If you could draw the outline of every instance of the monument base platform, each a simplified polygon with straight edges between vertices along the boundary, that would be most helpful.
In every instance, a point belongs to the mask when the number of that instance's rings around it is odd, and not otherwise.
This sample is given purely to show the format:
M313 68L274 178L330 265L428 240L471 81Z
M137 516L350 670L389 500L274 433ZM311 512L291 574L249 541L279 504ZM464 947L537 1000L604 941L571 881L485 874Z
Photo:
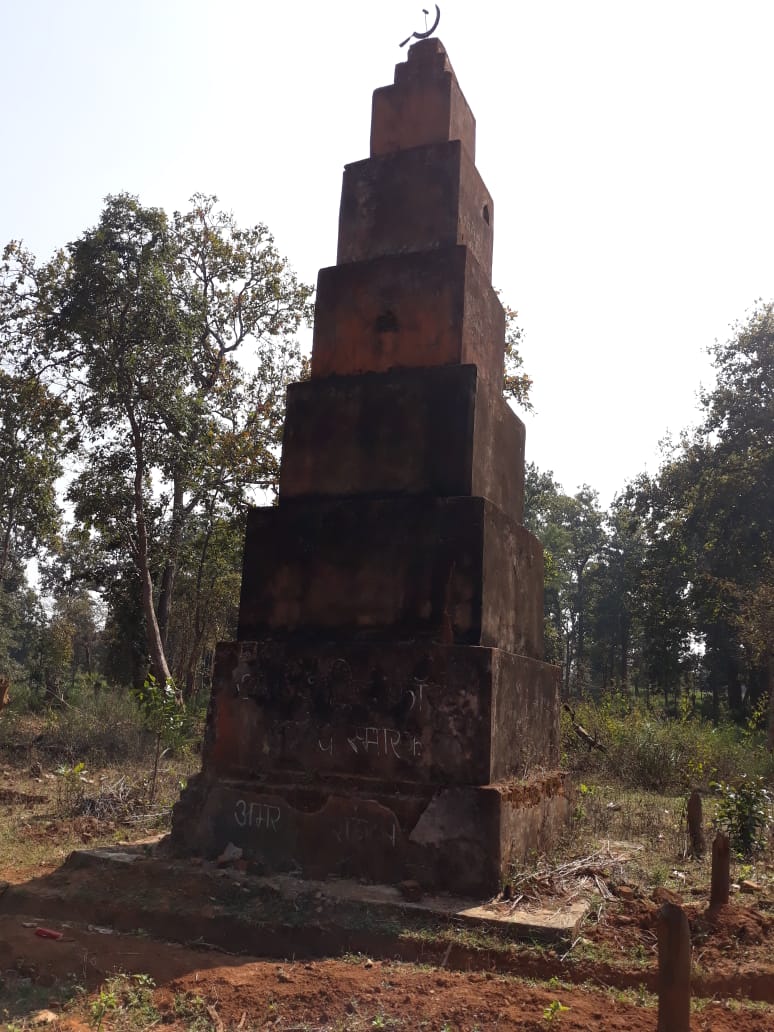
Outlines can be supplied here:
M570 801L563 773L553 772L481 786L432 787L413 784L400 785L345 778L316 781L215 779L204 774L192 778L174 810L170 847L174 855L216 858L230 843L242 849L242 856L257 873L292 873L307 879L358 878L384 883L417 882L422 888L481 897L494 895L508 878L512 864L518 866L531 854L545 850L557 839L569 815Z
M572 943L589 906L585 900L561 901L545 909L521 909L448 895L422 894L409 900L399 887L340 879L315 882L286 875L261 876L201 861L169 859L166 838L149 843L74 851L62 866L28 882L11 885L0 881L0 922L27 915L51 927L65 921L67 938L77 934L78 923L98 926L97 940L109 928L194 945L208 944L228 951L259 956L307 958L357 953L393 960L433 962L465 970L477 967L513 972L524 964L524 956L512 950L513 940ZM470 930L487 933L488 949L469 943ZM99 951L99 941L90 948Z

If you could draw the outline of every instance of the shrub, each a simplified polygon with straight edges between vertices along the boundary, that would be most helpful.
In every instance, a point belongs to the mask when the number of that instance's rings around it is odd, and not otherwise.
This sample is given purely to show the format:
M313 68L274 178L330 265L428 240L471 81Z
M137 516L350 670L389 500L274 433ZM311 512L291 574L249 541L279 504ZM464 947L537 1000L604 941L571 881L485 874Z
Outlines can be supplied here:
M145 728L142 718L133 701L124 691L110 691L94 695L83 694L77 701L61 710L52 710L47 713L42 731L36 737L34 743L35 749L46 753L51 758L73 765L81 761L92 767L97 767L129 760L138 760L147 755L152 746L152 737Z
M168 749L178 749L185 744L186 738L191 734L191 722L186 711L176 693L172 681L162 684L149 674L141 688L132 691L146 727L155 736L155 744L153 765L150 781L150 803L155 802L156 788L160 760L162 756L162 744Z
M770 777L774 771L773 759L766 751L762 731L741 727L728 722L715 726L697 716L674 718L661 716L633 703L628 697L614 696L598 704L586 702L574 704L577 721L605 747L605 752L590 750L576 735L569 719L564 720L562 738L566 765L576 775L613 778L629 786L659 791L671 788L682 791L694 787L707 787L714 781L733 779L741 770L752 776Z
M749 858L765 848L768 829L772 822L772 797L761 776L752 777L742 774L735 784L719 783L713 785L721 796L715 819L716 825L728 835L731 847L743 857Z

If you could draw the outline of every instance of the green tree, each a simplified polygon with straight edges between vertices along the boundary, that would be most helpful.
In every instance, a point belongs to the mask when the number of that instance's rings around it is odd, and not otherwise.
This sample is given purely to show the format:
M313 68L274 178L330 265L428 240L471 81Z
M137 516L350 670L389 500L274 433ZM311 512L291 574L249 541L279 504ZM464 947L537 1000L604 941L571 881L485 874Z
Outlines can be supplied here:
M635 641L640 645L642 571L647 549L645 528L638 512L636 490L629 486L616 496L603 520L604 538L598 559L591 572L590 594L592 599L590 618L591 651L594 661L592 675L600 679L603 689L613 679L623 690L629 686L631 664L635 654Z
M565 690L569 692L571 685L581 692L588 683L587 654L587 625L589 610L587 575L591 566L598 556L603 542L602 513L599 508L597 493L586 484L574 496L560 494L555 501L552 514L552 524L547 527L547 536L554 561L558 567L563 588L560 604L562 621L564 625L565 667Z
M684 513L677 501L680 495L672 481L675 470L669 462L663 466L658 478L641 477L637 484L636 505L646 531L647 545L641 573L640 598L643 633L641 664L649 687L654 686L663 691L667 702L671 691L676 699L691 652L691 641L695 636L695 614L689 597L690 563L683 536Z
M588 572L598 558L604 541L604 534L597 493L586 484L574 495L565 495L551 473L542 473L533 465L527 465L525 480L525 526L539 537L544 546L546 635L550 655L563 663L565 692L569 692L571 684L579 691L587 684L587 626L589 614Z
M14 563L21 564L34 557L41 546L49 542L59 529L61 513L56 499L55 482L62 472L62 460L69 442L69 415L67 407L34 376L14 374L0 369L0 591L4 585Z
M716 385L702 396L705 418L693 447L695 478L689 498L691 510L688 521L689 540L696 558L696 593L714 676L718 666L727 673L733 706L739 710L741 699L737 687L740 674L748 681L753 697L773 690L767 654L756 647L757 629L772 624L772 617L766 614L770 570L774 561L774 304L760 304L744 324L737 325L729 340L715 345L712 351L717 377Z
M774 752L774 560L769 555L762 567L760 580L748 589L737 593L739 608L737 620L740 637L744 647L748 650L752 661L760 666L765 678L765 687L768 694L768 749Z
M186 561L180 572L178 594L180 602L174 613L171 628L171 650L174 664L187 699L208 682L210 671L205 659L212 656L218 640L235 637L238 613L241 579L241 563L244 539L244 519L202 513L190 527Z
M684 613L689 613L692 635L704 646L704 659L717 718L721 695L726 692L732 712L743 713L745 685L753 702L762 692L772 690L768 658L757 645L756 626L766 626L766 586L774 549L774 305L760 305L744 324L736 326L730 339L711 348L717 377L716 385L702 394L703 421L695 432L685 435L668 453L651 492L652 553L658 560L650 564L661 584L652 588L663 596L666 585L673 604L650 609L667 617L667 627L655 628L650 640L660 640L675 662L675 638L687 638Z
M528 412L534 410L531 398L532 379L524 372L522 350L523 331L516 321L518 312L505 306L506 323L505 346L505 368L503 390L504 395L507 400L512 401L519 407Z
M4 303L10 335L27 346L30 366L63 384L78 419L84 466L69 488L77 521L114 553L118 542L136 570L151 672L160 685L172 679L165 646L180 555L187 524L214 494L222 504L244 504L249 487L268 485L276 474L276 448L281 427L284 384L300 374L301 360L294 334L309 314L310 289L296 280L264 226L243 229L209 197L195 196L191 211L168 218L162 210L143 207L134 197L124 194L108 198L99 223L41 268L18 248L14 253L15 299ZM249 371L239 364L238 353L249 342L252 351Z
M55 483L62 472L63 457L69 445L69 423L67 407L46 389L36 377L13 372L6 358L7 369L0 367L0 677L13 680L19 676L19 659L34 652L30 635L37 632L37 618L30 623L29 590L26 584L25 565L54 540L59 528L61 515L56 496Z
M568 584L566 575L555 559L555 554L561 553L566 546L566 540L563 529L555 522L554 517L562 492L551 471L540 471L534 463L528 462L525 466L524 526L539 538L543 547L544 569L544 639L546 660L563 665L566 653L565 643L564 602Z

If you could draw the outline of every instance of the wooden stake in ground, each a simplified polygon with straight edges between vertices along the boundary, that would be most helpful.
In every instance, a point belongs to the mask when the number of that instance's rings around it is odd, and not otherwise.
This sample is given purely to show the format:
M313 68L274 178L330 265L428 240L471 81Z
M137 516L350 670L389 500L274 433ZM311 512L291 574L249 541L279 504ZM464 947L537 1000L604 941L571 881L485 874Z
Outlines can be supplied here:
M728 904L730 887L730 845L728 836L720 830L716 835L712 847L712 864L710 902L710 908Z
M661 909L658 922L658 1017L657 1032L690 1032L690 992L691 946L689 926L684 910L676 904L665 903Z
M703 811L701 797L697 790L693 790L689 798L687 806L687 822L690 844L691 855L695 858L701 858L707 849L703 827Z

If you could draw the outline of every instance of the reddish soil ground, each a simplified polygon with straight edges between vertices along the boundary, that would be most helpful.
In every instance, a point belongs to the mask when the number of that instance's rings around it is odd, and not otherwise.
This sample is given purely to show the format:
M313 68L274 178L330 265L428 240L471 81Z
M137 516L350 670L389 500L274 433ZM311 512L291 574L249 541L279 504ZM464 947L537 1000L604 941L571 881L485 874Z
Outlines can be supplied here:
M336 960L279 963L178 946L121 934L107 935L65 927L62 941L43 940L17 916L0 916L0 969L47 984L76 975L93 987L114 971L141 971L152 976L159 987L154 996L164 1024L172 1030L186 1025L175 1013L175 998L187 993L205 998L215 1028L272 1029L276 1032L387 1028L461 1032L545 1030L552 1027L568 1030L596 1029L652 1032L657 1021L654 1006L644 1006L596 988L538 985L489 972L463 972L424 968L392 961ZM772 1012L734 1008L719 1002L709 1002L692 1017L692 1031L772 1032ZM82 1027L83 1013L65 1013L60 1025L74 1030ZM549 1021L543 1014L556 1000L568 1008Z
M718 996L725 997L745 996L751 999L774 1003L774 915L760 908L767 905L764 900L752 905L743 903L744 897L735 897L729 906L710 911L704 903L686 903L673 894L672 899L683 904L689 920L693 950L692 959L694 993L706 997ZM598 969L597 976L606 980L605 969L611 985L621 985L623 974L635 975L639 971L649 986L654 988L657 951L655 932L660 902L649 900L635 900L627 903L616 904L595 923L588 923L583 930L583 938L593 945Z
M66 850L125 830L88 817L65 820L35 813L15 828L30 864L0 865L0 878L16 884L62 882L70 892L81 886L76 907L61 904L57 921L42 905L35 918L5 909L0 887L0 1019L22 1024L32 1011L51 1003L69 1032L84 1032L89 1019L87 1001L63 1007L64 986L74 981L94 992L107 976L119 971L150 974L157 984L155 1000L165 1026L177 1031L193 1024L176 1013L175 1002L187 993L204 998L209 1009L203 1032L250 1032L258 1029L276 1032L366 1032L371 1029L420 1030L431 1032L498 1032L545 1029L652 1031L657 1027L653 993L656 982L656 921L663 890L656 890L653 897L610 902L589 916L572 948L494 947L464 941L399 939L366 932L358 940L313 942L313 927L296 928L283 937L264 931L267 941L248 947L280 957L295 950L296 961L259 959L189 946L200 935L206 940L217 905L248 889L207 865L191 870L190 877L156 871L140 893L137 920L126 928L152 927L157 937L177 935L189 941L188 947L130 934L102 934L87 928L108 900L117 899L119 886L89 870L55 873ZM692 1017L692 1032L773 1032L774 1019L774 902L769 890L754 895L737 894L728 908L708 914L702 893L684 898L693 940L693 991L700 998ZM37 802L5 787L0 795L0 817L19 805L34 807ZM63 931L62 940L45 940L34 934L40 924ZM344 948L370 954L372 958L339 959ZM156 926L142 923L148 907L160 918ZM548 1019L548 1010L555 1001L568 1008ZM323 944L326 957L312 956ZM34 1004L26 1005L35 986Z

